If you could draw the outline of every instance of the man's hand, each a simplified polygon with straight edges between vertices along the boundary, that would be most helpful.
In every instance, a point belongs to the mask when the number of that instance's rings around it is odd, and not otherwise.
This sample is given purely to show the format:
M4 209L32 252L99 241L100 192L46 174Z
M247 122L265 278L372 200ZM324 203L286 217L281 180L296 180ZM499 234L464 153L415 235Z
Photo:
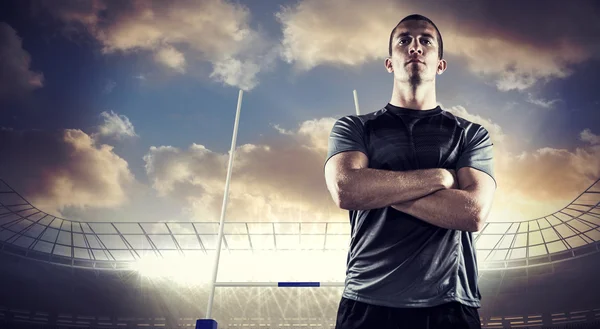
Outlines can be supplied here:
M433 193L457 185L453 174L444 169L438 168L408 171L399 171L381 170L369 168L369 161L366 154L358 151L347 151L332 156L325 165L325 178L328 190L337 206L343 209L352 210L365 210L385 207L407 201L414 200Z
M487 174L474 168L464 167L457 173L453 170L445 170L444 184L450 188L440 190L415 200L400 203L392 206L396 210L406 213L434 225L444 228L475 232L481 230L490 211L495 190L495 180Z
M446 189L455 189L459 188L459 184L457 175L455 170L453 169L445 169L443 170L444 180L444 185Z

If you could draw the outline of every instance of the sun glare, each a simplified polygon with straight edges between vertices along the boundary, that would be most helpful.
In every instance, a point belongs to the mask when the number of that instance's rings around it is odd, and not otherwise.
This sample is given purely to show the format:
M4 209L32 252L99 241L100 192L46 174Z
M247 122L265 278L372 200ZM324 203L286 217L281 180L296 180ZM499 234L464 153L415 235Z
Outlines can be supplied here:
M293 281L343 281L345 268L346 253L342 251L313 251L300 250L296 251L276 251L253 252L242 251L222 252L219 263L217 282L270 282ZM132 266L141 276L151 279L165 279L187 285L193 285L209 283L212 277L214 262L214 253L205 255L156 257L143 257Z

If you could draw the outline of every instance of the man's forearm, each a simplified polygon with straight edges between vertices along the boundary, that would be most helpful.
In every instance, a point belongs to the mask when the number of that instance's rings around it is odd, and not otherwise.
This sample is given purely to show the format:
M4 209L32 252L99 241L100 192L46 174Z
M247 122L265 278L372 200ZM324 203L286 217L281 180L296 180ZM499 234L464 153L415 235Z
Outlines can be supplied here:
M344 209L354 210L359 209L363 210L381 208L408 201L417 199L446 188L452 185L454 180L449 171L440 168L409 171L391 171L363 168L346 172L345 176L340 178L336 187L339 206Z
M474 194L469 191L457 189L444 189L418 199L391 206L395 209L413 216L436 226L451 229L474 232L479 230L481 219L487 211L481 209L475 199Z

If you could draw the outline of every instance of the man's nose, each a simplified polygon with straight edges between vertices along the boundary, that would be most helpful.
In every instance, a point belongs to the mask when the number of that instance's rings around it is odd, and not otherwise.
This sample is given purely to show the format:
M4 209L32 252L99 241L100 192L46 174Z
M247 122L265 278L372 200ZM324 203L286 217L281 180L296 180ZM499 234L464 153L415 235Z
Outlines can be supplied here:
M421 55L422 55L422 49L420 47L416 46L411 46L410 51L409 49L409 54L412 54L416 52L417 53Z
M422 55L422 48L421 48L419 43L414 41L413 41L409 49L409 54L412 54L416 52L421 55Z

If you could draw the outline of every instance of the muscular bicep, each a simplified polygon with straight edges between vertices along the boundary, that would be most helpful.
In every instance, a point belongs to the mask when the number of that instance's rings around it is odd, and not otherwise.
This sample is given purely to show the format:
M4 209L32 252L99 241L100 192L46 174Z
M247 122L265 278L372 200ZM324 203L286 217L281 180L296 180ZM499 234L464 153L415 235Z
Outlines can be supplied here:
M325 176L327 187L334 198L339 191L340 185L344 183L348 179L348 175L350 171L358 169L367 168L368 166L368 158L363 152L357 151L345 151L332 156L325 164Z
M487 173L471 167L463 167L457 172L459 186L460 190L466 191L470 196L469 207L474 210L475 226L476 224L474 231L479 231L482 229L491 210L496 187L495 179Z

